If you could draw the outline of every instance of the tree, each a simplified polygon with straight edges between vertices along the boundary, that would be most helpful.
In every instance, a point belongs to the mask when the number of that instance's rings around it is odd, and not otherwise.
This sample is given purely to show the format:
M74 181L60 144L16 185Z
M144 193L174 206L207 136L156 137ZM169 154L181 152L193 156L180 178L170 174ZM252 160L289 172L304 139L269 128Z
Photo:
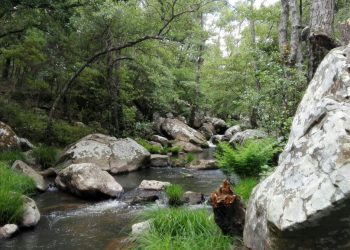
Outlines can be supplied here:
M332 27L334 16L335 4L335 0L312 0L311 10L310 17L310 31L308 41L309 39L309 55L308 72L308 76L309 82L312 78L318 66L325 56L329 51L338 45L332 37Z

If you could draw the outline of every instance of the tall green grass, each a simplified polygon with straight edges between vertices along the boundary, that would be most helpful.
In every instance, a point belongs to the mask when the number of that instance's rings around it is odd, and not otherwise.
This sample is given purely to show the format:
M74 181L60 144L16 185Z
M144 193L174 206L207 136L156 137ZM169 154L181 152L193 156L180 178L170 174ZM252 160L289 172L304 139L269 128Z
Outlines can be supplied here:
M58 156L58 152L56 148L43 145L40 145L40 146L33 149L33 155L36 159L37 163L41 165L44 169L51 167L55 164L56 161Z
M172 206L178 206L182 205L182 197L184 193L184 192L183 188L180 185L172 184L165 188L165 192L169 200L169 205Z
M12 165L16 160L20 160L25 161L26 159L25 155L20 151L18 150L13 150L9 151L4 151L0 152L0 162L5 162L10 165Z
M253 189L258 183L257 179L255 178L245 178L247 179L242 179L237 186L234 187L234 192L238 195L246 202L248 201Z
M23 214L23 204L22 195L29 195L35 193L35 184L33 180L26 176L17 173L11 170L7 164L8 163L0 162L0 226L7 223L14 223L18 222L21 218Z
M152 221L151 227L149 231L137 236L135 249L142 250L214 250L223 250L232 249L232 238L223 235L215 223L213 217L205 210L191 210L184 208L169 208L149 211L144 216L145 219L151 219Z

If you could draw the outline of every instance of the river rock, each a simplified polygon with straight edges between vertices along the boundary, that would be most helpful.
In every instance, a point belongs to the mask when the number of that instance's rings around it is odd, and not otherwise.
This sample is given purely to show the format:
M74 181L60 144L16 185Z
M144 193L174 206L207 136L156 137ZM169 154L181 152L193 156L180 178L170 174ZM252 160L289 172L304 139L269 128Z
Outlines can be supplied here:
M163 147L161 143L153 141L148 141L149 144L153 146L155 146L161 149L163 149Z
M0 121L0 151L11 150L15 149L26 150L33 148L33 146L27 139L18 137L11 127L4 123Z
M156 190L144 189L136 188L134 189L129 191L125 193L122 197L122 201L131 205L147 203L162 199L165 197L164 190Z
M151 138L152 141L160 143L161 145L165 147L169 145L169 140L166 138L162 136L158 135L153 135Z
M203 203L204 201L204 195L201 193L194 192L190 191L188 191L184 193L183 198L184 203L186 203L190 205L194 205Z
M155 167L165 167L169 166L169 156L167 155L156 154L152 154L150 158L150 166Z
M226 130L224 134L226 138L231 139L233 135L237 133L237 132L241 132L241 128L240 125L236 125L232 126Z
M51 167L42 171L40 171L40 173L44 178L55 177L59 174L58 173L57 170Z
M150 153L143 147L130 138L121 139L101 134L92 134L83 138L66 149L58 161L59 163L57 167L61 169L73 164L80 163L94 163L102 169L114 174L132 171L139 169L149 159Z
M166 186L169 186L170 184L169 182L165 182L153 180L143 180L139 186L138 188L144 190L153 190L157 191L164 190Z
M193 162L188 165L188 168L198 170L209 170L218 169L218 168L216 160L209 160L201 159L197 161L195 161Z
M162 128L163 132L169 136L177 141L189 142L200 146L207 147L208 145L206 140L204 136L200 133L186 124L176 119L174 119L166 118L162 124Z
M48 186L42 175L41 175L38 173L32 168L22 161L21 160L17 160L13 163L12 168L12 170L16 171L22 174L27 176L32 179L35 183L36 184L36 188L41 191L45 191L48 187Z
M147 220L147 221L140 222L132 225L132 230L131 234L134 236L136 236L142 234L143 234L149 231L151 227L151 220Z
M205 117L205 123L211 123L215 129L215 130L217 134L221 134L224 133L228 126L227 125L225 121L219 118L213 117Z
M226 136L224 135L214 135L212 139L212 142L215 144L219 143L223 141L226 141Z
M213 124L209 123L205 123L199 128L199 132L204 135L207 140L208 140L216 133Z
M173 144L174 147L179 147L185 152L189 153L193 153L202 152L203 150L202 148L198 146L193 144L193 143L181 141L178 141Z
M2 227L0 227L0 239L4 239L9 238L15 233L18 231L18 226L15 224L7 224Z
M40 213L34 200L26 196L22 196L23 198L24 206L23 204L24 210L24 212L22 218L21 225L25 227L31 227L36 226L40 219Z
M230 139L229 143L233 145L237 144L242 145L246 142L245 141L254 139L262 139L267 137L268 135L264 131L255 129L248 129L240 132L238 132Z
M58 176L56 177L55 182L59 188L63 190L68 191L74 194L82 197L93 198L102 198L106 196L113 197L118 197L122 194L123 190L122 186L107 172L103 170L95 164L91 163L80 163L78 164L73 164L59 172Z
M347 53L344 46L333 50L327 55L318 68L298 108L292 124L289 140L279 160L279 165L274 172L256 187L253 192L248 205L244 235L244 243L249 249L256 250L268 249L281 250L301 249L305 250L318 249L349 249L350 243L350 219L349 215L350 205L350 165L349 161L350 147L350 58L348 53L349 63L346 57Z

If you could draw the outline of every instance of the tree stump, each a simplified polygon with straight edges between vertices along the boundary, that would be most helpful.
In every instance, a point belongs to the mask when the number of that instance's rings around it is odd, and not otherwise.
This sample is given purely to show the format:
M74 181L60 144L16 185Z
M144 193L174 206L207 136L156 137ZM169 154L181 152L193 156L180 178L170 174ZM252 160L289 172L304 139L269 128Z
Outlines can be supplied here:
M235 236L244 234L243 233L245 218L245 206L240 197L234 194L232 190L228 181L224 181L218 190L212 193L211 194L211 204L213 208L215 222L220 228L225 235Z

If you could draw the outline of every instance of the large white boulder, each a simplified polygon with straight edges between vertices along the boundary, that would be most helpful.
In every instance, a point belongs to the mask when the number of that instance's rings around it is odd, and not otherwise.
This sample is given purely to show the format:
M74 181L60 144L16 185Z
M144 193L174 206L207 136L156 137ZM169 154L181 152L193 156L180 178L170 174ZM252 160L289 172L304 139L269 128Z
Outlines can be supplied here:
M0 227L0 239L4 239L9 238L15 233L18 231L18 226L15 224L7 224L2 227Z
M158 191L163 190L168 186L172 184L168 182L166 182L158 181L154 180L143 180L140 184L138 188L142 190L153 190Z
M4 123L0 121L0 151L10 150L17 149L28 150L32 148L33 148L33 146L27 139L18 137L11 127Z
M23 207L24 211L22 217L21 226L26 227L32 227L37 225L40 219L40 213L38 208L34 200L26 196L22 196L23 198Z
M32 179L35 183L36 184L36 188L41 191L45 191L48 187L48 185L44 179L43 176L38 173L32 168L22 161L21 160L17 160L13 163L12 168L12 170L16 171L22 174L27 176Z
M350 160L350 70L349 46L347 50L343 47L332 50L322 62L314 76L296 113L292 126L289 140L279 160L279 165L273 174L268 177L254 189L248 205L244 235L244 243L250 249L255 250L272 249L276 250L313 249L350 249L350 243Z
M244 144L247 140L262 139L267 137L268 135L264 131L256 129L248 129L243 131L235 133L231 138L229 142L230 144L235 145L235 144L240 145Z
M95 164L91 163L80 163L78 164L73 164L59 172L58 176L56 177L55 182L59 188L63 190L68 191L74 194L82 197L93 198L116 197L118 197L122 194L123 190L122 186L107 172L103 170Z
M94 163L102 169L114 174L132 171L139 169L149 158L150 154L146 149L130 138L121 139L101 134L92 134L83 138L66 149L59 160L58 168L63 168L75 163Z
M190 127L186 124L179 120L175 119L166 118L162 124L161 127L163 132L169 136L170 137L178 141L188 142L201 146L207 147L208 145L206 139L201 133L194 129Z

